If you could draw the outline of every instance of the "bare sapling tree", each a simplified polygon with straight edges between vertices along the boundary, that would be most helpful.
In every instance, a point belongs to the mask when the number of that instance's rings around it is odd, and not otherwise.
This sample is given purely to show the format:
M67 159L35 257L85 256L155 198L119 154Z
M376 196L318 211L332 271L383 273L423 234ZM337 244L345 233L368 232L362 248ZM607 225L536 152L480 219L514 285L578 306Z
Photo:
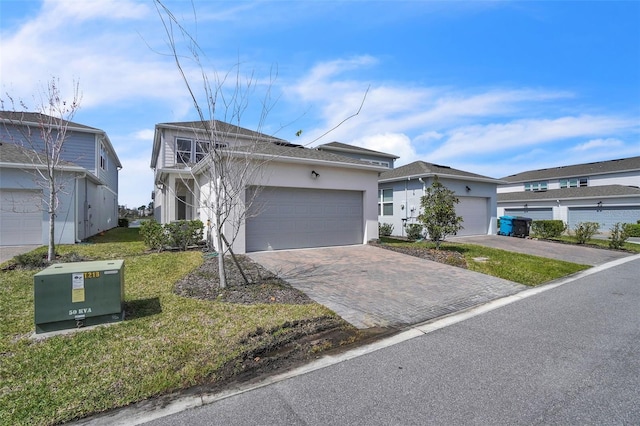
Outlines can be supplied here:
M252 216L260 214L261 208L255 201L262 188L260 184L267 165L276 158L287 154L287 150L296 150L299 145L292 145L281 139L265 135L261 131L269 114L276 102L272 99L271 90L277 77L277 70L272 69L266 81L260 83L266 88L262 96L256 95L258 80L252 75L246 76L242 75L239 61L227 73L207 72L200 57L205 55L197 41L160 0L154 1L166 35L169 55L173 59L198 116L191 129L195 143L194 164L187 164L189 172L180 182L182 190L187 189L192 201L188 206L205 213L207 225L207 242L218 251L219 287L226 288L225 255L230 254L247 284L249 282L235 256L233 246L245 221ZM240 125L250 103L255 98L260 106L255 130L242 129ZM359 114L366 97L366 92L357 112L343 120L331 130ZM197 71L195 77L183 64L187 61L191 62ZM179 41L186 44L188 52L184 54L179 51ZM198 20L194 9L194 22ZM175 192L175 187L167 190Z
M59 79L53 78L40 90L39 99L35 97L37 104L35 114L28 113L28 108L25 102L21 100L17 102L8 94L6 95L12 111L5 111L5 130L8 138L25 153L35 167L24 170L33 174L36 185L43 189L44 198L43 203L49 217L47 261L52 262L55 258L55 226L60 194L64 193L67 182L64 178L64 167L67 163L63 158L64 146L69 134L69 127L80 106L81 96L79 92L79 84L74 81L70 100L62 99ZM5 110L5 103L2 99L2 109Z

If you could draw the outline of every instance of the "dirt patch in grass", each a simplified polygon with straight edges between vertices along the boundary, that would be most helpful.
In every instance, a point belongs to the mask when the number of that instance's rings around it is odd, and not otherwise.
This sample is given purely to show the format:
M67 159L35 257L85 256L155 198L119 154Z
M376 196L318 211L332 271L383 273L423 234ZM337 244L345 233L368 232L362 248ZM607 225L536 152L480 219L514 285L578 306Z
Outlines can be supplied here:
M205 387L207 392L224 388L233 383L258 381L267 376L299 366L328 352L340 352L393 333L394 329L378 328L359 330L337 316L324 316L301 321L287 322L272 330L258 329L243 339L240 343L249 348L224 365L216 375L214 388ZM227 288L219 288L218 258L205 253L205 260L201 266L175 284L174 292L181 296L223 302L249 305L256 304L304 304L315 303L309 297L246 256L240 255L235 256L251 284L246 284L238 268L229 256L225 261Z
M467 269L467 262L463 254L455 251L451 251L442 249L438 250L430 248L427 248L416 245L411 246L403 245L390 245L382 243L369 243L372 245L389 250L433 261Z

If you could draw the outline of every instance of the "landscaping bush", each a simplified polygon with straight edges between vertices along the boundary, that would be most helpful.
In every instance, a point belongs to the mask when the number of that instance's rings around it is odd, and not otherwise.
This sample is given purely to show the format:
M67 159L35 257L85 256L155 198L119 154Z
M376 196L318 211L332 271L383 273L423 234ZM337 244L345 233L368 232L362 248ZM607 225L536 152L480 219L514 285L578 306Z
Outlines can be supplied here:
M139 232L146 246L153 250L160 252L168 244L169 240L168 236L163 226L153 219L142 223Z
M179 221L167 224L165 224L165 229L167 232L169 241L169 245L185 250L189 247L198 244L203 238L203 232L204 226L202 221L198 220L192 220L188 221Z
M599 230L599 223L595 222L583 222L576 224L574 230L577 241L577 244L584 244L590 240Z
M387 237L391 235L393 231L393 227L394 228L392 224L385 223L381 224L379 222L379 236Z
M127 218L119 218L118 221L118 227L123 227L128 228L129 226L129 219Z
M559 238L566 229L566 224L561 220L533 220L531 226L531 230L532 234L536 237L543 238Z
M405 227L407 238L411 241L415 241L421 238L422 238L422 234L423 226L419 224L409 224Z
M628 237L640 237L640 220L638 224L625 224L626 230Z
M629 237L627 231L628 224L616 223L610 230L609 243L609 247L613 249L621 249L626 241Z

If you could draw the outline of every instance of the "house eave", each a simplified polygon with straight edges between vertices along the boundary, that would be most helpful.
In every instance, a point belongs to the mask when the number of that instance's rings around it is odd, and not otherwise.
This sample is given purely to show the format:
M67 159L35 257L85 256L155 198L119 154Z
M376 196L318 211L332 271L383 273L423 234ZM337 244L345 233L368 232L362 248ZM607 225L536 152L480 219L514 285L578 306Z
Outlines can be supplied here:
M401 158L395 155L376 151L374 152L370 152L362 150L345 148L339 147L324 146L320 146L315 149L326 151L345 152L354 154L375 156L393 159Z
M391 178L383 179L379 180L379 183L383 183L398 182L409 180L416 180L420 178L428 178L436 176L446 179L462 180L476 182L489 183L499 185L505 183L504 181L496 179L490 178L485 178L469 176L470 177L465 176L437 173L425 173L427 174L422 174L403 176Z

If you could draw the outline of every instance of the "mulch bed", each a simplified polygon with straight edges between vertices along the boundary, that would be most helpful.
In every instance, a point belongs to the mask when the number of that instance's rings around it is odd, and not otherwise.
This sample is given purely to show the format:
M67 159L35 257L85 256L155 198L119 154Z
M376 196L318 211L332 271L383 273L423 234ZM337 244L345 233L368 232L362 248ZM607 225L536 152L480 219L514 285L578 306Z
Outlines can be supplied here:
M467 264L466 260L462 254L458 252L440 249L440 250L433 249L417 246L395 246L379 243L371 242L370 244L374 246L393 251L416 257L450 265L467 269Z

